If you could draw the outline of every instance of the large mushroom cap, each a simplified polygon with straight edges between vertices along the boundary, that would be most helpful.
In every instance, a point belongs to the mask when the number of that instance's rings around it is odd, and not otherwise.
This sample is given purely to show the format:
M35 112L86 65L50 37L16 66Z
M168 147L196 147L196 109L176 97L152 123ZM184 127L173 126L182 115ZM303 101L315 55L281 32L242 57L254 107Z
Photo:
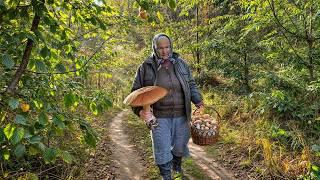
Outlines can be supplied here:
M127 96L123 102L124 104L134 106L141 106L150 105L156 102L160 99L164 97L168 92L168 90L164 88L157 86L147 86L136 90L132 92Z

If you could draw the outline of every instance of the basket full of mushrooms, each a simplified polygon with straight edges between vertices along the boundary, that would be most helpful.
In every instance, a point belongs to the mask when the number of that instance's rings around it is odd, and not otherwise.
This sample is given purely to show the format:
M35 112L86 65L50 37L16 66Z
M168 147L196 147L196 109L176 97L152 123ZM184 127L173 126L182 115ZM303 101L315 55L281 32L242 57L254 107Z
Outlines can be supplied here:
M217 118L215 118L208 114L205 114L201 112L194 112L192 117L192 121L190 123L191 131L191 135L193 143L203 146L213 144L218 141L219 133L219 123L221 118L218 112L214 109L214 110L217 114Z

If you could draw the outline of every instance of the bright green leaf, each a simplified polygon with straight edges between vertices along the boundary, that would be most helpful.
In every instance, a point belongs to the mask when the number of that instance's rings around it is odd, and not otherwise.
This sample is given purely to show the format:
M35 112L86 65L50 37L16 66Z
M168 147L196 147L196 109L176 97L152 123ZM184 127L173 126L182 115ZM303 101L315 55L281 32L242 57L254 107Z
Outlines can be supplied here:
M19 127L20 128L16 128L14 131L13 135L11 139L11 143L14 145L20 142L24 136L25 133L23 128Z
M36 107L36 108L41 109L43 107L43 103L39 100L33 100L33 102Z
M17 124L27 125L27 121L25 117L22 115L18 114L14 117L16 118L14 119Z
M6 150L2 151L2 156L4 160L9 160L10 156L10 154L9 150L5 149Z
M7 114L7 112L0 112L0 122L1 124L2 120L3 122Z
M158 11L157 14L157 16L161 23L164 22L164 18L162 14Z
M14 151L15 156L19 158L21 158L25 153L26 149L25 145L21 144L17 145Z
M12 59L8 54L4 54L2 58L2 63L6 68L11 69L14 67L15 63Z
M64 50L66 54L70 53L72 51L72 47L69 43L68 45L64 46Z
M74 95L71 93L69 93L65 95L64 98L64 103L67 108L73 105L74 103Z
M319 172L320 170L320 168L318 166L314 165L312 165L312 170L316 172Z
M8 123L4 129L4 133L7 139L10 140L13 135L15 128L10 122L9 125Z
M96 105L96 103L92 102L90 104L90 108L91 112L95 115L99 114L98 113Z
M172 9L174 9L176 6L176 0L169 0L168 3L169 3L169 7Z
M14 110L15 108L16 110L19 106L19 100L14 98L10 98L9 103L10 108Z

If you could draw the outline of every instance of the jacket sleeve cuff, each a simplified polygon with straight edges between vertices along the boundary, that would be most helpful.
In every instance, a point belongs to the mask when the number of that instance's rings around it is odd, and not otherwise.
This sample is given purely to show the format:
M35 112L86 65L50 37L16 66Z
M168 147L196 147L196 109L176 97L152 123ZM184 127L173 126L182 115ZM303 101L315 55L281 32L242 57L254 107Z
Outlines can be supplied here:
M200 102L194 105L198 108L202 106L204 106L204 104L202 100L201 102Z

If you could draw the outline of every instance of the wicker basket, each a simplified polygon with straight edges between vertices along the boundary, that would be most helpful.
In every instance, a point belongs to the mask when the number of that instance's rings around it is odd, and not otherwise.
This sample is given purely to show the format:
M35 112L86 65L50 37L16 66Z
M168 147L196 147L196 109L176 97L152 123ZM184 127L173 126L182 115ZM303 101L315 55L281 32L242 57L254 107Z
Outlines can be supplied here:
M191 131L191 135L193 143L194 143L201 146L211 145L215 143L219 140L219 132L221 117L218 112L214 109L214 110L217 114L217 122L218 122L215 135L209 136L205 136L201 135L201 131L202 132L206 130L199 130L191 124L194 122L190 122Z

